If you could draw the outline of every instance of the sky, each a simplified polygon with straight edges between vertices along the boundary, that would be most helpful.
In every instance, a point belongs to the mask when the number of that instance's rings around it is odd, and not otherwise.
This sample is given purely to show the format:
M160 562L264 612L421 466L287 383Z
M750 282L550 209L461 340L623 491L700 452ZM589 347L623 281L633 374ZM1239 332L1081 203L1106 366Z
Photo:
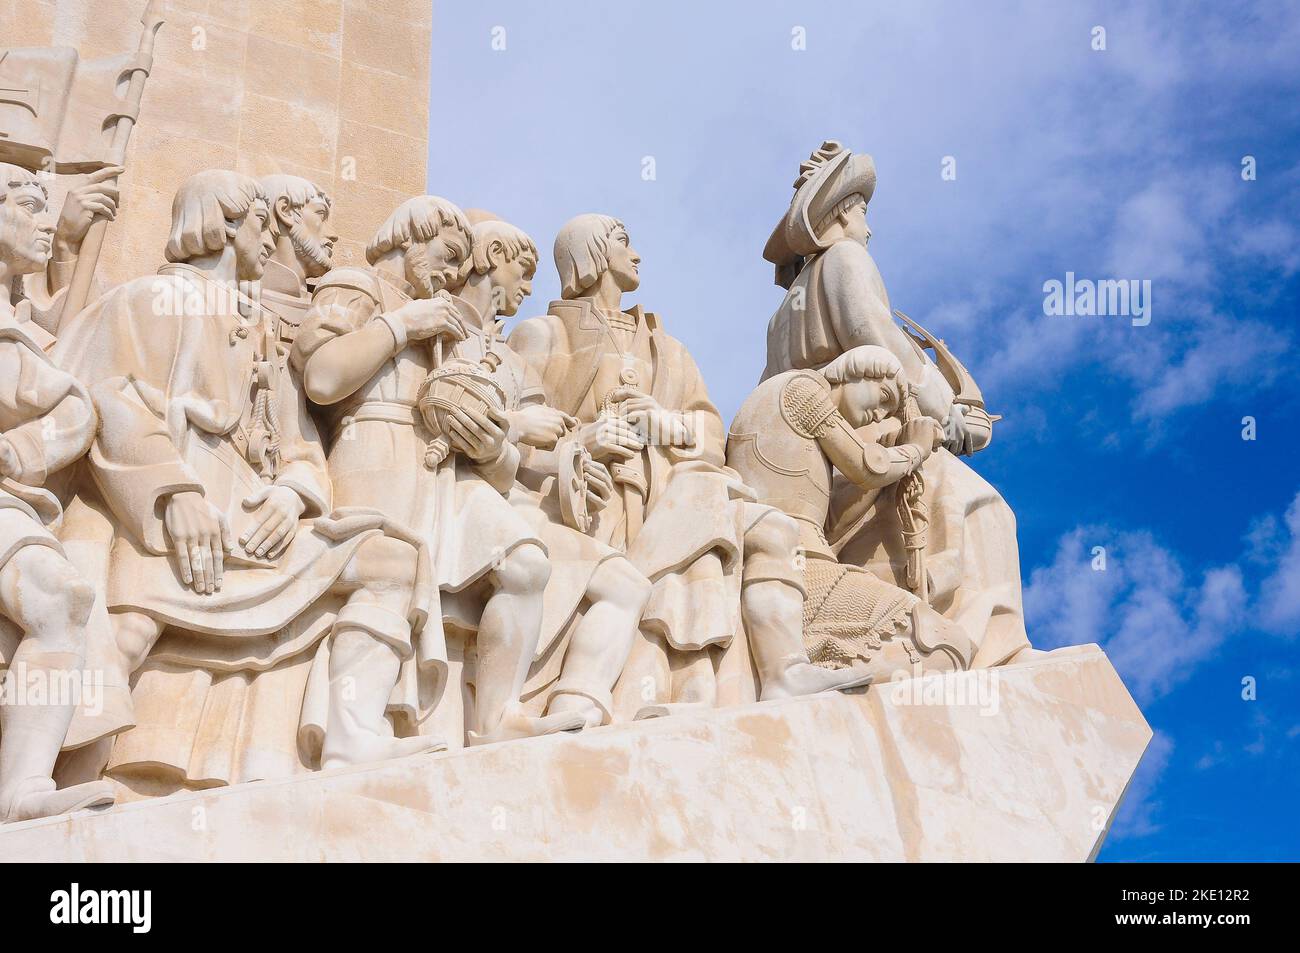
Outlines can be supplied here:
M879 180L868 210L870 245L894 305L942 337L978 380L991 411L1003 414L990 447L970 460L1016 511L1029 637L1040 648L1096 641L1104 647L1156 732L1099 860L1300 860L1300 826L1294 812L1300 769L1300 357L1296 317L1300 288L1300 3L789 2L435 2L428 189L464 207L486 208L530 232L544 257L522 317L541 313L560 292L549 250L560 225L579 212L605 212L623 220L642 259L639 300L689 347L727 421L757 382L764 364L766 322L783 298L761 249L790 199L799 163L826 138L874 156ZM1044 284L1075 279L1149 281L1151 317L1046 314Z

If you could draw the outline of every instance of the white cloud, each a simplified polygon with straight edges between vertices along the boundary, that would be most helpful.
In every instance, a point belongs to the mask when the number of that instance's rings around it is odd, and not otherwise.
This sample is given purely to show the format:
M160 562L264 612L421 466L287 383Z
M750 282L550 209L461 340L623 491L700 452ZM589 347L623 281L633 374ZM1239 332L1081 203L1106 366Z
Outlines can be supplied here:
M1272 570L1260 585L1260 617L1263 627L1270 631L1290 637L1300 634L1300 494L1296 495L1285 513L1284 520L1289 539L1280 541L1272 562Z
M1190 582L1176 557L1146 532L1119 532L1104 526L1080 526L1060 539L1052 564L1033 570L1024 595L1030 641L1042 649L1098 641L1140 702L1147 703L1166 694L1245 622L1247 597L1240 570L1234 564L1212 569ZM1105 569L1095 568L1094 546L1105 548Z

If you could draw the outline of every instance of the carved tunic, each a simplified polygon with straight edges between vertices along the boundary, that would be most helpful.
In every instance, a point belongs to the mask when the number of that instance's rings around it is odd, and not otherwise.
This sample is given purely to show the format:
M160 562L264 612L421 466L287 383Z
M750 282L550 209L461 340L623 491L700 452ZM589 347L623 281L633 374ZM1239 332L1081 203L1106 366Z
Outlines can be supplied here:
M379 509L429 546L440 587L451 594L466 589L490 571L506 553L525 543L544 544L506 500L517 470L518 452L507 442L501 459L478 465L455 453L435 471L424 466L425 449L432 437L418 411L418 391L433 365L432 344L427 341L411 341L377 370L362 387L338 403L320 410L330 432L329 468L338 503ZM314 353L329 340L359 330L382 314L398 308L410 296L377 271L345 267L329 273L318 284L311 308L298 333L291 356L292 365L301 370ZM451 621L468 626L477 625L475 600L444 599L443 612L455 614ZM445 356L480 357L482 344L474 341L462 342Z
M48 477L82 457L94 437L96 420L89 393L81 383L53 363L44 352L36 334L41 328L27 322L18 322L14 309L0 302L0 431L16 454L20 471L0 481L0 568L24 545L42 545L63 551L51 530L58 527L63 512L58 498L44 486Z

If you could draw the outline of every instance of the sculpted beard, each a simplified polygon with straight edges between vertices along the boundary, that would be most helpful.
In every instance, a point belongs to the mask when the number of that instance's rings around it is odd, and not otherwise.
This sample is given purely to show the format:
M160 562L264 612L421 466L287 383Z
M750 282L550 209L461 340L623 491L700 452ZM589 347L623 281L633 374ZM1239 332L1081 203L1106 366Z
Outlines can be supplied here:
M331 265L331 252L324 243L309 233L305 226L300 222L294 222L289 229L289 237L296 253L302 260L309 262L319 270L311 277L317 277L328 271Z

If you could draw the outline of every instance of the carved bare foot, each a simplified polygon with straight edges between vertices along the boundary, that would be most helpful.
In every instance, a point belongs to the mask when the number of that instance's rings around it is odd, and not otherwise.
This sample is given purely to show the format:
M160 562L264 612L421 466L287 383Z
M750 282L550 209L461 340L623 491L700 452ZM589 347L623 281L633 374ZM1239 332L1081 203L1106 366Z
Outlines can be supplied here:
M424 753L433 753L447 750L448 744L444 739L431 736L417 736L398 738L369 734L365 736L355 735L349 738L346 744L331 750L327 738L326 745L327 751L322 755L321 762L322 769L333 768L396 759Z
M763 685L760 697L762 701L833 691L841 691L871 684L874 675L854 669L831 670L805 662L796 662L784 669L779 676L770 679Z
M598 727L604 723L605 712L594 702L589 698L583 695L565 692L554 695L547 709L547 715L556 715L568 713L582 716L583 721L581 729Z
M0 823L8 823L60 815L85 808L104 807L114 804L115 792L112 784L105 780L92 781L56 790L53 780L36 778L18 783L0 802Z
M660 703L644 706L635 713L634 720L643 720L702 711L714 708L712 704L700 701L684 702Z
M468 745L477 746L561 732L581 730L585 723L585 717L579 712L560 712L539 717L524 715L521 708L514 708L507 712L495 730L489 733L467 732Z

